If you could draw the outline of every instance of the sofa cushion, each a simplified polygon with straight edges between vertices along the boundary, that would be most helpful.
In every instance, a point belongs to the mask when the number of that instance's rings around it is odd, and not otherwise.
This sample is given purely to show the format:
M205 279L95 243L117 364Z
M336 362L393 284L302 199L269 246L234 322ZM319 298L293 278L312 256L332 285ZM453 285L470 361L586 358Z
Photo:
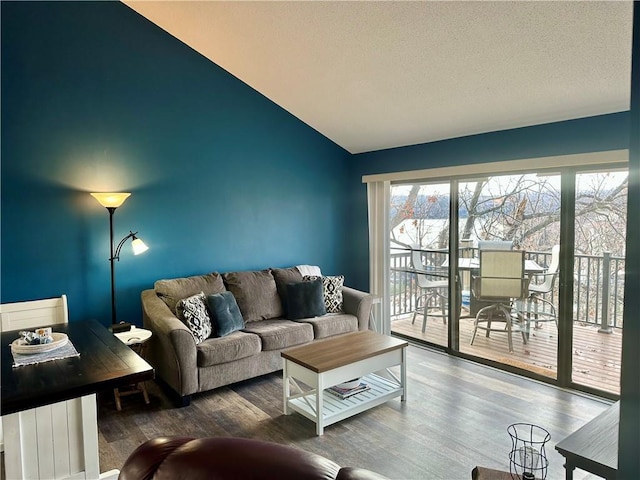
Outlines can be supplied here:
M206 295L220 293L226 290L220 274L215 272L209 274L180 278L159 280L155 282L154 287L156 293L167 305L174 314L176 314L176 305L179 300L196 294L202 292Z
M249 271L229 272L222 275L227 288L234 295L243 317L246 323L281 317L283 312L282 304L278 295L275 280L270 270L264 270L260 271Z
M208 338L212 331L212 327L204 293L201 292L197 294L178 301L176 305L176 316L185 323L193 335L197 344Z
M303 280L307 281L321 278L323 285L325 304L327 313L341 313L343 310L343 297L342 290L344 283L344 278L343 274L338 276L324 276L320 277L316 276L303 276Z
M341 334L358 331L358 321L356 316L349 314L341 313L339 314L328 314L321 317L300 319L296 321L312 325L315 339L319 339Z
M287 292L286 285L289 283L293 283L302 281L302 275L297 267L291 267L289 268L279 268L271 269L273 275L276 282L276 286L279 297L280 297L283 308L283 316L288 318L287 301Z
M238 360L259 354L261 350L261 343L260 339L257 335L239 331L237 331L223 337L210 337L196 347L197 355L197 367L204 367L226 363Z
M325 315L326 311L324 299L322 281L319 279L315 280L291 283L287 284L287 318L294 320Z
M241 329L244 327L244 321L234 296L232 292L227 291L220 293L206 296L206 298L210 313L213 333L215 337L222 337Z
M243 331L258 335L261 339L263 351L274 350L278 350L289 347L302 344L307 343L313 340L313 329L311 324L282 319L277 319L248 323L245 327Z

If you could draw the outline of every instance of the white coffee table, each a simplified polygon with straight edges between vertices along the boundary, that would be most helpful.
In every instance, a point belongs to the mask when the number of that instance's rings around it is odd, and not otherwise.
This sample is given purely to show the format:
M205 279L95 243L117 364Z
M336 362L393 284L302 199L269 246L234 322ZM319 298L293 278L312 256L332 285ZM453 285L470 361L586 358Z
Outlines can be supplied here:
M283 383L284 413L288 415L295 411L316 423L316 435L322 435L325 427L381 404L400 395L402 401L406 401L406 352L407 342L371 331L362 331L325 340L286 350L281 353L283 360ZM325 391L327 388L360 376L370 389L343 400ZM388 368L400 365L400 379ZM298 393L292 394L291 384L296 387ZM299 385L296 380L308 386L306 390ZM386 372L388 376L382 376L376 372Z

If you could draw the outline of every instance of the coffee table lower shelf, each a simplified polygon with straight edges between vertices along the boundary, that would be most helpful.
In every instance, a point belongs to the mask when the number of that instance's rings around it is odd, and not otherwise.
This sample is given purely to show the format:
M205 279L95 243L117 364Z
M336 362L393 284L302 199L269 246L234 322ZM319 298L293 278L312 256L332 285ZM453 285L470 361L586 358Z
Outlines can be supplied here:
M359 393L345 399L340 398L324 390L322 408L323 426L327 426L367 410L383 403L393 398L403 395L404 389L399 383L376 374L367 374L361 380L370 386L370 389ZM290 409L297 412L316 423L317 419L315 407L316 403L316 394L314 389L305 395L286 400Z

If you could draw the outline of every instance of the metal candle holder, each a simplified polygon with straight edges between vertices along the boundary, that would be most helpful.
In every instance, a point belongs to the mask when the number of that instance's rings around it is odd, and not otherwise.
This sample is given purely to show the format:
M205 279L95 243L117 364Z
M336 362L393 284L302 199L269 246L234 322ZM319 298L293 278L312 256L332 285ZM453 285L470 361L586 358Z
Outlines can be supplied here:
M516 423L509 426L507 429L512 441L512 448L509 454L510 464L510 472L513 479L522 480L545 480L547 475L548 461L545 450L545 445L551 438L550 433L545 429L536 425L524 423Z

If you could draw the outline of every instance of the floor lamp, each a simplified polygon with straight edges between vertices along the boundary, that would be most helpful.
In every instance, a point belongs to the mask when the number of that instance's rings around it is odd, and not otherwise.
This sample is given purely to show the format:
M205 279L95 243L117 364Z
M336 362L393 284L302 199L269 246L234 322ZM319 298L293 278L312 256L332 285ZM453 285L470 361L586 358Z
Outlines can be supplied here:
M128 239L132 238L132 247L134 256L144 252L149 249L144 242L135 236L138 234L131 231L118 243L114 250L114 240L113 217L116 209L121 206L132 193L116 193L111 192L107 193L90 193L102 206L106 207L109 213L110 237L110 253L111 289L111 319L112 327L117 324L116 315L115 286L114 263L119 260L120 253L123 246Z

